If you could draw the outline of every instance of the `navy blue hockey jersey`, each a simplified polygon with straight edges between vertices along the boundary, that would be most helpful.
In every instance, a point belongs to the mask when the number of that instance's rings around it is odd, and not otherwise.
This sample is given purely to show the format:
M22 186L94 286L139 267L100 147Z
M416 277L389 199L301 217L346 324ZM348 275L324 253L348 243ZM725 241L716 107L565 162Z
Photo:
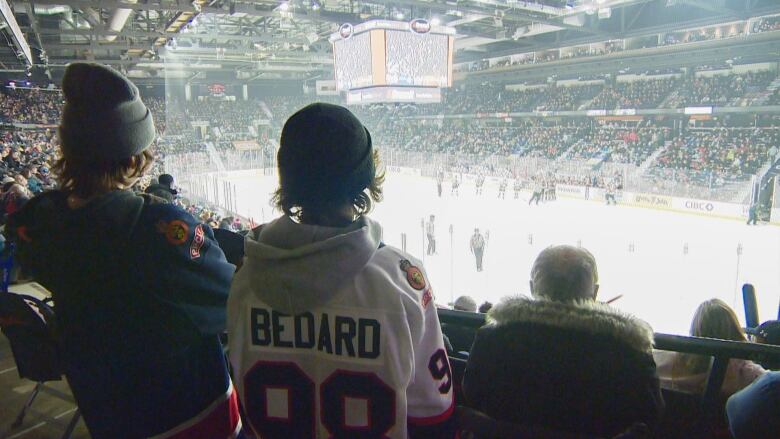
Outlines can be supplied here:
M241 429L236 395L229 377L219 337L225 328L226 302L234 267L226 261L209 228L178 207L125 191L115 191L94 199L82 208L68 209L64 192L53 191L36 197L11 219L8 235L15 241L23 270L53 293L67 378L92 436L96 438L140 438L144 437L217 438L237 437Z

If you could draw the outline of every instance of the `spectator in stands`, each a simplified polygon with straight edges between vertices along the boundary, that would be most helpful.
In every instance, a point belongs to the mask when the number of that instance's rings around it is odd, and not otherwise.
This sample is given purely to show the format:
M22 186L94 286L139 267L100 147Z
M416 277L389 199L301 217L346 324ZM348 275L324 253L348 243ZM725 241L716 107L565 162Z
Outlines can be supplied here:
M506 299L492 308L488 315L488 324L479 330L470 354L463 384L468 405L501 421L533 425L575 433L612 437L639 421L652 428L660 418L663 404L652 355L653 331L645 322L595 301L598 290L598 277L595 258L587 250L570 246L553 246L542 251L533 264L530 286L534 300L520 296Z
M318 102L300 110L288 119L283 128L278 155L279 186L274 199L283 216L254 230L247 239L245 263L235 277L228 305L230 356L247 419L257 434L263 437L356 437L429 438L452 437L453 383L430 285L420 262L406 254L381 242L381 227L366 215L382 193L383 172L379 172L378 157L367 129L347 108ZM294 386L298 390L287 397L270 397L267 386ZM292 403L292 394L302 398Z
M173 201L178 192L173 187L174 177L168 174L163 174L159 176L157 181L148 186L145 192L157 196L170 202Z
M5 224L8 217L16 212L26 204L32 196L26 186L26 180L20 176L15 177L6 176L2 182L2 194L0 194L0 223Z
M232 437L240 432L237 404L218 337L225 329L225 305L234 267L226 261L210 230L178 207L127 191L152 164L153 156L148 149L155 137L155 125L135 86L116 71L98 64L71 63L64 73L63 89L66 102L60 126L61 156L54 167L61 189L40 194L10 218L7 232L16 244L22 269L52 292L57 316L65 374L91 435L97 438L184 437Z
M493 305L491 302L487 301L480 305L480 306L478 310L479 313L488 313L493 306Z
M730 431L735 439L776 439L780 434L780 396L780 372L768 372L747 387L731 396L728 400L726 406L726 413L728 418Z
M34 195L43 192L44 189L43 184L36 175L37 169L32 165L25 168L20 174L26 179L27 185L28 190Z
M763 344L780 345L780 320L771 320L762 323L752 332L755 332L755 342Z
M233 231L233 218L231 217L225 217L220 220L218 228L224 230Z
M705 356L669 352L663 351L656 351L655 355L662 387L689 392L703 393L712 358ZM690 331L691 336L743 342L748 341L733 309L720 299L711 299L699 305L694 315ZM724 396L729 396L745 387L766 372L761 366L749 360L737 359L732 359L729 364L721 391Z
M477 311L477 306L475 301L472 297L468 296L459 296L453 304L453 309L460 311L471 312L473 313Z
M770 320L763 323L751 331L754 341L761 344L780 345L780 320ZM776 370L780 369L780 362L765 361L760 362L761 366L766 369Z

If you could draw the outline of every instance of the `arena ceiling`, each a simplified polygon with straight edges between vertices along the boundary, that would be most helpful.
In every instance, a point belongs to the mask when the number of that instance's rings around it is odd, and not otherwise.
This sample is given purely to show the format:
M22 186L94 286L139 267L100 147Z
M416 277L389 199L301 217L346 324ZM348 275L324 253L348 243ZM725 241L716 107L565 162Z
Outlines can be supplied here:
M33 72L58 76L66 64L73 60L89 60L110 64L139 78L176 77L190 79L221 76L246 81L270 79L309 79L331 76L333 57L327 37L343 23L357 23L376 18L403 20L422 18L441 21L457 29L455 63L530 51L687 29L780 12L778 0L395 0L391 2L344 0L264 0L258 1L224 0L71 0L12 1L15 18L33 50ZM0 50L0 72L22 72L29 67L19 55L13 40L7 38L9 44Z

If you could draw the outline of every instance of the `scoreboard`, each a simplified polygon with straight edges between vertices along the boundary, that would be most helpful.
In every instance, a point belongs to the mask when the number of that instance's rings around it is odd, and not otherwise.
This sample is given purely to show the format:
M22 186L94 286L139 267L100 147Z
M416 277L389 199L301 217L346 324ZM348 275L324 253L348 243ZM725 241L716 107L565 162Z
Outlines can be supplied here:
M347 102L353 104L377 102L439 102L441 95L440 88L452 86L453 51L455 30L451 27L434 25L423 19L417 19L410 22L375 20L356 25L344 24L329 38L333 46L335 78L337 90L346 94Z

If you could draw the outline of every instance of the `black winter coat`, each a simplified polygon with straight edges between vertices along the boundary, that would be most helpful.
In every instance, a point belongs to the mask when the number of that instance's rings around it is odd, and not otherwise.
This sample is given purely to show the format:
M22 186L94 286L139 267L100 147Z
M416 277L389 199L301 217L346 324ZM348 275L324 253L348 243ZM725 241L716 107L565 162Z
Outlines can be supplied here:
M493 308L489 314L488 325L479 330L470 354L463 385L467 404L499 420L597 436L611 437L627 429L635 422L643 422L652 428L659 420L664 406L652 354L653 332L645 322L595 302L568 304L545 301L535 301L520 297L509 299Z

